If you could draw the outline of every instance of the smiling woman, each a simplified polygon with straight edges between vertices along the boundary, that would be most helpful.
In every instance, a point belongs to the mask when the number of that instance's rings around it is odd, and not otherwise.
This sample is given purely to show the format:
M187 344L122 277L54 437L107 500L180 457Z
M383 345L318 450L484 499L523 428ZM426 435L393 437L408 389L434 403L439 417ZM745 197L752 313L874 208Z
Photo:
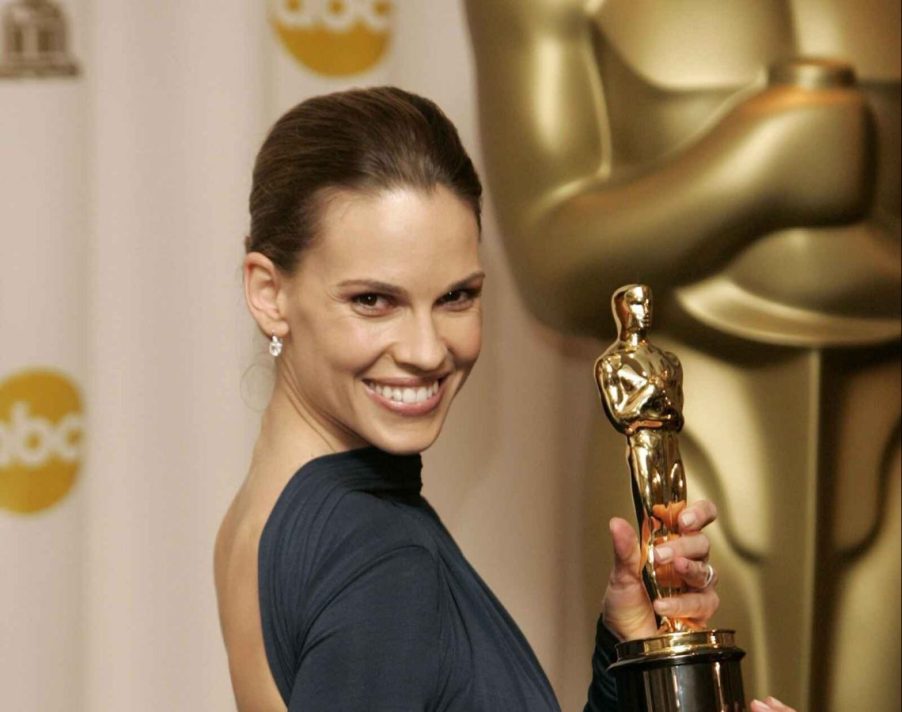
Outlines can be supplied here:
M246 478L224 519L216 542L215 571L220 616L238 708L243 712L272 710L401 712L415 710L550 712L559 709L550 685L522 633L463 556L421 493L420 453L436 441L451 405L480 354L483 272L479 255L481 185L454 127L432 102L391 87L320 96L296 106L275 125L258 155L250 204L251 228L244 265L245 296L251 315L273 346L277 376ZM640 578L637 534L621 519L611 524L617 561L602 609L587 711L614 709L616 697L606 666L615 640L651 635L656 619ZM685 537L673 543L673 565L691 591L670 601L671 613L704 622L718 606L707 562L708 542L700 530L716 517L712 504L701 502L683 511Z

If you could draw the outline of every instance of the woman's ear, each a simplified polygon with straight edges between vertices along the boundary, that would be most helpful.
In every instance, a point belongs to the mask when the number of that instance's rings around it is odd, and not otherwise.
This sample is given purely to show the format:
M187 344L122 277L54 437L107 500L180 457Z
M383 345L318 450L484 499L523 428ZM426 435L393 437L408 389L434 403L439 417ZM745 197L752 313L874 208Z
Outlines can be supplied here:
M289 326L281 306L280 293L284 288L284 276L269 258L258 252L250 252L244 257L243 268L244 288L246 303L250 312L265 336L269 337L273 335L284 337L288 334Z

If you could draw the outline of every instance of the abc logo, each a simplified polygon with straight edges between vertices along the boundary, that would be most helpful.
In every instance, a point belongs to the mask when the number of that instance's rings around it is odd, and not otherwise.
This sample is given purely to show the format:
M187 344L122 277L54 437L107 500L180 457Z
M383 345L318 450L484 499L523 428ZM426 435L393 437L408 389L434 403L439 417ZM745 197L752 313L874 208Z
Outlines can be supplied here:
M271 18L277 34L285 48L298 60L318 73L330 76L342 76L363 72L377 64L386 51L389 41L392 4L389 0L271 0Z
M61 373L43 370L28 370L0 382L0 507L22 513L36 512L55 504L67 494L74 483L80 465L83 435L83 412L81 398L75 386Z

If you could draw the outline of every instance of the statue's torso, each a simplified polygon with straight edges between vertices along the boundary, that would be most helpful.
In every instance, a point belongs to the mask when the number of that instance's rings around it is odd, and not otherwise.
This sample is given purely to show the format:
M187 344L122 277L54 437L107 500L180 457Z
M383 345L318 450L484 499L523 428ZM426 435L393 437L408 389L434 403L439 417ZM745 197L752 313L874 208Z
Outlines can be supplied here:
M638 420L659 424L666 429L679 430L682 424L681 413L683 403L682 384L682 371L678 359L672 354L645 342L634 348L627 348L617 342L604 353L596 366L596 374L612 420L619 429L623 430ZM612 391L617 393L617 397L611 397Z

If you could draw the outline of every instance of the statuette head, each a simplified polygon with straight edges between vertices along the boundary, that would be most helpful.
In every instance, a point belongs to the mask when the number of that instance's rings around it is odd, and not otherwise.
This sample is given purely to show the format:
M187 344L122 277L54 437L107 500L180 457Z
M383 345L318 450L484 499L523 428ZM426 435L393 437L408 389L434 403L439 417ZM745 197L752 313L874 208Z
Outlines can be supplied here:
M651 326L653 314L653 299L651 289L645 285L633 284L622 287L615 291L612 298L612 311L621 336L636 333L643 333Z

